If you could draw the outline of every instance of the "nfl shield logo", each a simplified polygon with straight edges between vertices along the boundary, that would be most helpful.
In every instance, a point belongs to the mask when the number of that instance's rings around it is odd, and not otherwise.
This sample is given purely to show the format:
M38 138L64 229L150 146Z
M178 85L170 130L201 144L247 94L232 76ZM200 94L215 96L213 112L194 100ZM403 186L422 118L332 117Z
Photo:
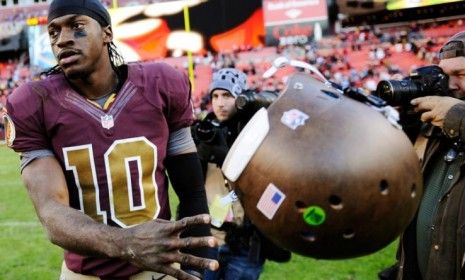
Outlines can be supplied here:
M290 128L294 130L298 127L304 125L306 120L310 117L309 116L301 111L297 109L291 109L291 110L284 112L281 119L281 122Z
M101 123L103 128L109 129L113 127L114 126L114 122L113 117L112 115L103 115L105 116L101 116Z

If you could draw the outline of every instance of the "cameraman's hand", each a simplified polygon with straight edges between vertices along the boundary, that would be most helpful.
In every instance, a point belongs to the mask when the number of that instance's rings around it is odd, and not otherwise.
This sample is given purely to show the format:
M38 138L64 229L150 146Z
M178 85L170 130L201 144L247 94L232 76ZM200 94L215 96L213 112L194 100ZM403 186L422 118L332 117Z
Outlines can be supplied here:
M452 97L442 96L428 96L424 97L421 97L411 100L411 104L416 107L413 109L417 112L421 112L421 122L429 122L433 125L441 128L442 129L444 125L444 120L447 113L453 106L464 101Z

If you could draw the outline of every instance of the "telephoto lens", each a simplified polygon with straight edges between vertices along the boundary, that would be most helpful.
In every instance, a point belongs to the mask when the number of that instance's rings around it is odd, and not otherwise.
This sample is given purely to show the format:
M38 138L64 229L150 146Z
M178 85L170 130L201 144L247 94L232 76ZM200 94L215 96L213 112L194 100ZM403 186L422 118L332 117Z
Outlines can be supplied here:
M410 76L402 80L384 80L378 83L375 95L385 100L390 106L409 106L411 100L419 97L432 95L435 96L445 96L449 95L448 82L448 77L438 65L430 65L418 68L410 74Z
M235 105L238 110L242 112L252 112L254 113L263 107L267 107L278 97L278 93L270 91L264 91L256 93L252 91L247 91L242 93L236 98Z
M400 106L409 104L410 100L411 100L417 97L420 90L419 86L415 82L411 80L384 80L379 82L377 86L375 95L380 97L392 106Z

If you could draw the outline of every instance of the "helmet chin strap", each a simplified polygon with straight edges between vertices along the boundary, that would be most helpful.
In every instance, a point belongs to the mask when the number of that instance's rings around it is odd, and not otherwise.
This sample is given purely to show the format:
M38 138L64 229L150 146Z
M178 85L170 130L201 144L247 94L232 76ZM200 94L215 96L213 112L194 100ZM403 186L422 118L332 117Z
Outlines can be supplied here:
M288 58L281 56L282 57L277 57L273 62L271 67L264 72L263 77L264 78L269 78L275 74L279 69L284 67L287 66L294 66L292 67L308 70L318 76L322 82L329 86L333 86L316 67L308 63L302 61L294 60L289 60Z

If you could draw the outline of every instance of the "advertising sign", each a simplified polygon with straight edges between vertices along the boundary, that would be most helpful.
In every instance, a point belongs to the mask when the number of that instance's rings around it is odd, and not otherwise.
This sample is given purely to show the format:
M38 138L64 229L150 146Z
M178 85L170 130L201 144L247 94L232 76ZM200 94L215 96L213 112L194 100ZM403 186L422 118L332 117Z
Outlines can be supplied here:
M387 2L387 7L386 5L387 10L394 10L410 8L422 7L425 6L442 4L455 2L459 2L462 0L391 0Z
M37 25L33 26L27 26L27 34L29 46L29 54L30 60L31 70L35 75L39 72L43 71L56 65L56 61L53 55L51 48L48 34L46 25Z
M264 19L266 32L266 45L273 45L306 44L309 42L321 38L322 34L327 32L328 28L328 14L326 0L263 0Z

